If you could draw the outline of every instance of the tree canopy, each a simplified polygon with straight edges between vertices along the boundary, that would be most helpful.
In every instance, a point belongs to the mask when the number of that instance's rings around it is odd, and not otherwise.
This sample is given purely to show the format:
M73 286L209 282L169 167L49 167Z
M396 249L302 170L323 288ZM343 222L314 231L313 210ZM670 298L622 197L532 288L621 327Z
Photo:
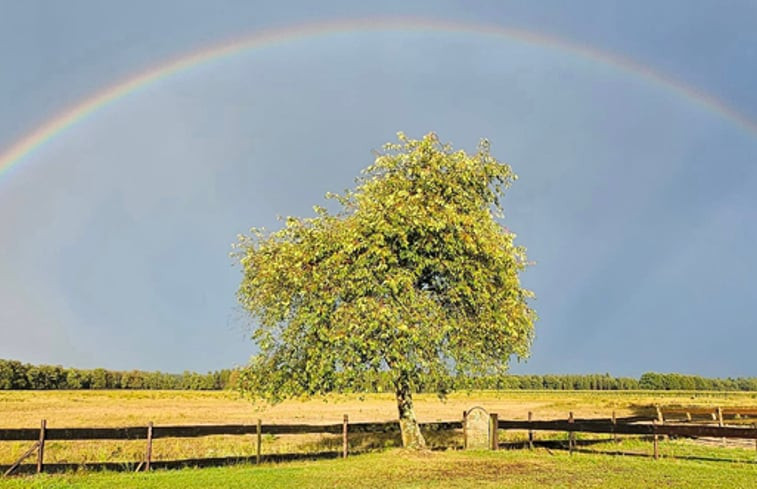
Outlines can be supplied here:
M242 305L256 321L253 337L260 350L242 376L243 388L254 395L273 402L293 396L360 390L376 378L375 372L389 371L394 381L404 445L423 446L412 405L412 391L419 382L436 382L440 393L445 389L444 380L452 375L492 375L505 372L511 356L526 357L533 337L535 314L528 301L533 294L520 285L519 274L528 265L524 248L514 244L515 235L499 223L502 196L516 178L510 166L494 159L487 141L482 141L474 155L454 149L431 133L416 141L399 132L397 143L388 143L357 180L355 188L341 195L326 195L338 204L334 213L316 205L314 218L287 217L283 228L270 234L258 228L238 240L236 254L244 274L237 294Z

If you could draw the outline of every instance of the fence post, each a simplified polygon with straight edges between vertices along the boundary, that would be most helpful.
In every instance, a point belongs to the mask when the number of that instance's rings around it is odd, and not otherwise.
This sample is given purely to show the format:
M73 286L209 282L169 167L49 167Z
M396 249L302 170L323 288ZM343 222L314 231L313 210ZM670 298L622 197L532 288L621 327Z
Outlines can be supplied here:
M654 454L654 458L655 460L659 459L659 447L657 429L657 420L653 421L653 434L654 432L653 438Z
M572 429L568 432L569 438L569 452L572 456L575 443L575 433ZM568 423L573 424L574 422L574 415L572 411L569 414Z
M490 434L491 450L498 450L498 413L490 413Z
M46 432L46 420L42 418L41 423L39 437L38 445L37 462L37 468L36 466L37 473L43 472L44 468L44 451Z
M534 440L534 433L530 426L529 428L528 435L529 449L533 450L534 446L533 442ZM533 419L533 414L530 410L528 413L528 419L529 423L531 423Z
M468 444L467 423L467 418L468 414L466 410L464 410L463 413L462 421L463 425L463 448L466 449L468 448Z
M723 417L723 413L722 409L719 405L717 408L718 424L718 426L722 428L724 426ZM724 436L722 439L721 437L721 443L724 447L725 446L726 440Z
M343 441L342 439L343 445L342 449L343 453L343 458L346 458L348 454L348 427L349 419L346 413L343 418L343 428L342 433Z
M618 443L618 437L616 431L617 423L616 412L612 410L612 415L613 435L613 439L615 443Z
M150 469L152 453L153 435L153 421L149 421L147 428L147 443L145 461L145 471L149 471Z
M661 425L665 425L664 413L661 408L660 405L656 405L658 419L658 423ZM670 437L667 435L662 435L663 439L667 439Z
M260 464L261 459L262 425L262 420L258 418L257 422L256 439L256 464Z

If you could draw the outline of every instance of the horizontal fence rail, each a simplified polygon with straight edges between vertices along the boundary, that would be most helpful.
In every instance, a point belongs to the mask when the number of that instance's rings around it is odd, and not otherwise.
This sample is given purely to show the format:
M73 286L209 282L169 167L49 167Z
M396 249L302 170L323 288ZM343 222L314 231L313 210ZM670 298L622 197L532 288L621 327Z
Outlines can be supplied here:
M664 415L673 414L684 415L688 413L694 415L708 415L715 414L719 411L717 407L691 407L693 408L680 407L670 408L666 407L660 409ZM723 415L736 416L734 415L747 416L757 416L757 408L741 407L724 407L720 409Z
M142 427L102 428L45 428L45 440L138 440L147 438L147 426ZM258 425L234 425L153 426L152 438L189 438L218 435L257 435ZM311 434L315 433L338 434L343 433L343 423L322 425L316 424L261 424L259 433L276 435L287 434ZM375 422L373 423L349 423L349 433L400 433L399 422ZM19 429L0 429L0 441L33 441L38 440L40 429L21 428ZM429 431L441 431L462 429L462 422L458 421L443 422L420 423L422 429Z
M498 429L507 430L556 431L594 433L637 435L667 435L689 437L713 437L751 439L757 439L757 428L747 428L691 425L624 423L619 418L617 424L613 424L611 420L583 420L577 419L572 422L565 420L533 421L524 421L498 420Z

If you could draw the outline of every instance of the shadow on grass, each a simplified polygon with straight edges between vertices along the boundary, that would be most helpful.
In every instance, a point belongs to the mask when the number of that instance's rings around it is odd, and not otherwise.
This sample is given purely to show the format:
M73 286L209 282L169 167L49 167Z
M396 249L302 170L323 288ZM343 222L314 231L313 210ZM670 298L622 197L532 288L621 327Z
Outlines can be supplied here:
M151 469L178 469L192 467L204 468L225 466L239 464L255 464L256 460L255 456L239 457L198 458L167 461L151 461ZM129 462L102 462L85 464L69 463L53 463L44 465L44 473L56 473L71 472L79 470L89 470L96 471L105 470L119 472L134 472L141 463ZM335 459L343 455L339 452L317 452L315 453L296 453L274 454L265 455L261 457L261 463L272 463L302 460ZM23 464L13 471L13 475L32 474L36 472L36 464ZM0 471L4 472L10 466L0 466Z
M573 452L588 454L623 456L645 458L653 458L652 454L641 452L632 452L620 450L593 449L587 448L594 445L605 444L613 441L612 437L602 439L576 440ZM685 455L675 456L667 455L661 458L667 458L679 460L704 461L708 462L729 463L738 463L750 465L757 465L757 461L753 460L726 458L698 455ZM534 442L534 447L540 447L565 451L569 451L568 440L539 440ZM501 443L499 448L512 449L528 449L528 442L515 442L513 443ZM639 440L652 442L653 436L638 437Z
M568 450L569 448L567 440L533 440L533 447L540 447L552 449ZM498 445L500 449L508 449L512 450L529 448L529 444L528 441L518 441L516 442L505 442ZM614 439L610 438L603 438L601 439L597 439L575 440L575 446L588 446L610 442Z
M667 455L661 458L667 458L679 460L704 461L708 462L731 463L737 463L751 465L757 465L757 461L751 460L714 457L693 455L673 456ZM651 454L636 452L630 452L606 450L592 450L580 448L577 448L573 450L580 453L595 454L613 455L648 458L653 458Z

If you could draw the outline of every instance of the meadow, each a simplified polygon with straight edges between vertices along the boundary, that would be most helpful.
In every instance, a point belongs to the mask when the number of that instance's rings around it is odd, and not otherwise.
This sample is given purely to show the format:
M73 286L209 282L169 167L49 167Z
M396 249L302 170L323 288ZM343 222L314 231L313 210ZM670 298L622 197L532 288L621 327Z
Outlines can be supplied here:
M428 487L440 480L450 480L450 487L510 487L496 481L505 479L515 487L537 487L547 478L572 487L648 487L664 483L670 487L693 487L697 477L706 477L724 487L750 487L745 481L757 481L754 445L721 447L684 440L666 440L661 443L662 460L612 454L652 455L650 442L627 438L618 444L607 441L586 446L571 457L561 451L517 450L488 453L447 450L419 455L398 450L398 435L350 436L350 451L383 450L342 461L328 460L207 469L190 469L142 474L84 473L8 479L0 482L0 487L112 487L137 483L141 487L166 487L181 484L187 487L261 487L272 484L288 487L361 486L365 471L376 470L370 487L383 484L381 480L403 480L404 486L391 483L390 487ZM44 417L49 427L144 426L151 420L157 425L204 424L255 424L260 417L265 423L337 423L348 413L351 422L396 420L395 400L391 394L339 395L322 398L288 401L275 406L255 405L232 391L0 391L0 428L36 428ZM655 406L757 406L757 392L621 391L512 391L455 392L443 400L432 394L416 395L416 409L420 422L460 420L463 410L479 405L503 419L526 419L530 410L536 419L566 418L571 410L578 418L640 415L653 415ZM45 452L45 462L122 462L129 465L144 457L144 440L80 442L48 441ZM255 436L214 436L190 439L159 439L154 442L154 460L255 455ZM263 438L263 454L336 450L341 446L341 437L333 435L268 435ZM0 442L0 464L9 464L28 448L29 442ZM430 446L441 448L462 445L462 433L452 432L429 437ZM524 440L524 432L502 432L501 441ZM334 482L318 486L311 479ZM621 485L631 477L637 486ZM553 433L549 438L564 438L564 433ZM579 434L579 440L597 438Z
M294 462L281 464L241 465L226 467L143 473L84 472L0 479L0 487L6 489L77 489L105 489L135 487L154 489L181 487L185 489L222 488L226 489L283 488L414 488L545 488L639 488L662 487L677 489L692 488L711 488L744 489L753 488L757 477L757 469L754 464L739 462L713 462L664 458L657 461L647 458L578 453L571 456L564 452L549 452L543 449L499 451L456 451L411 453L398 448L344 459Z
M38 427L41 418L47 419L49 427L111 426L144 425L151 420L156 424L255 423L258 418L277 423L294 422L326 423L339 422L344 414L349 414L351 421L380 421L397 419L396 405L393 394L335 395L328 397L286 401L277 405L255 405L234 391L76 390L66 391L51 390L47 391L0 391L0 428ZM501 419L525 419L528 411L533 411L536 420L566 417L572 410L576 417L609 417L614 410L618 416L653 412L653 406L757 406L757 392L657 391L535 391L513 390L481 391L452 392L445 400L433 394L418 394L414 395L416 412L420 421L459 420L463 411L477 404L499 414Z

